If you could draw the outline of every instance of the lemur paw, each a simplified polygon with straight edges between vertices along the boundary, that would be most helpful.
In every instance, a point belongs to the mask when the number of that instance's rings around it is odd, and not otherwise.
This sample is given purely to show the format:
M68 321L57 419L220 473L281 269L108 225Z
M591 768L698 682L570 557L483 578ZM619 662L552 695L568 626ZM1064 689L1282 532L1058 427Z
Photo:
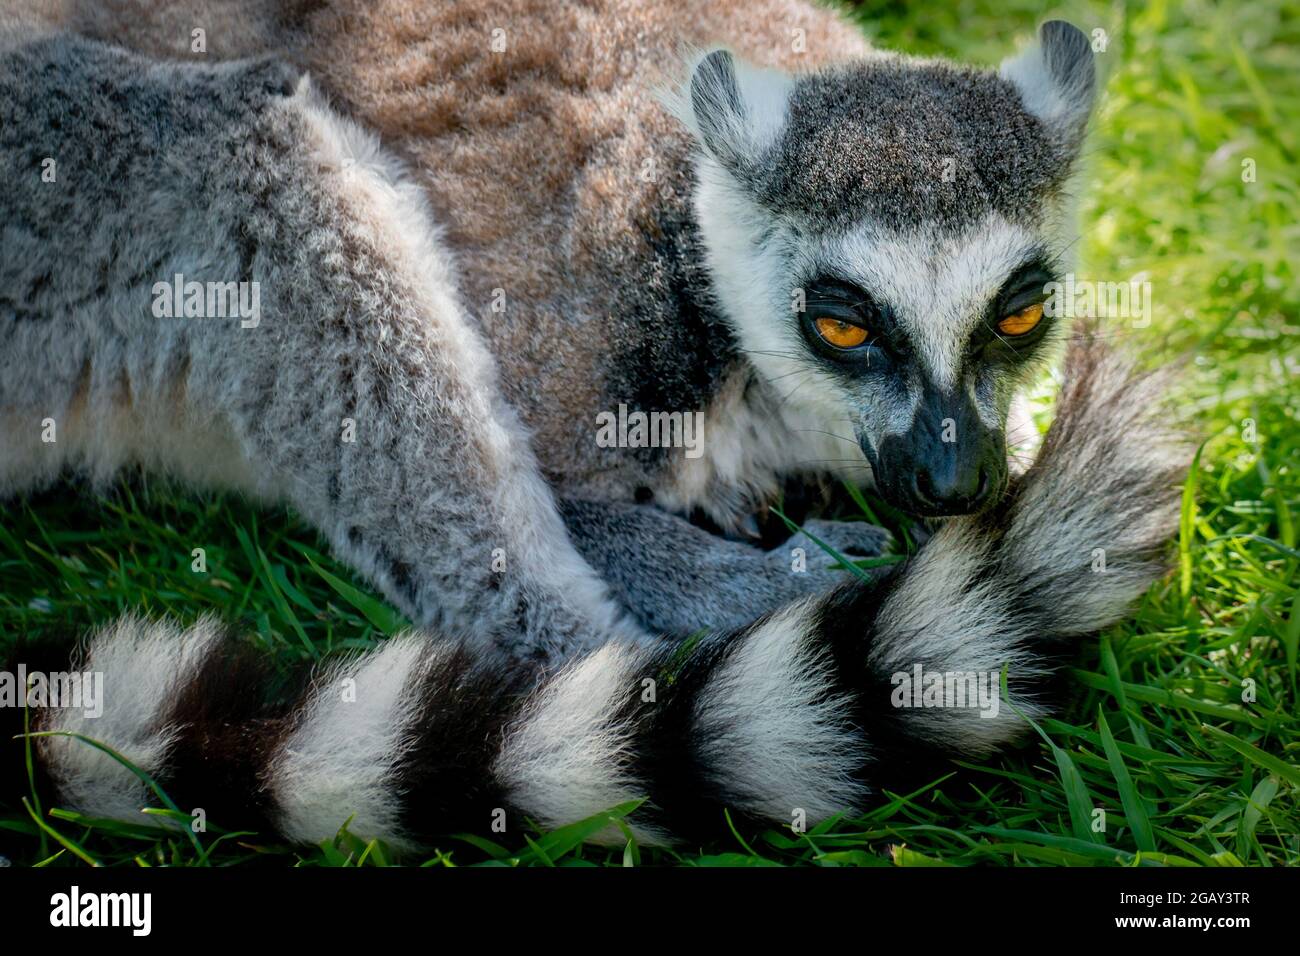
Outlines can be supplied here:
M798 568L806 563L807 570L835 568L838 563L825 549L829 548L848 558L862 558L877 557L887 552L894 538L886 529L865 522L811 519L803 523L801 531L795 534L784 543L768 552L769 560L782 565L792 573L798 573ZM801 554L795 549L801 549L804 562L799 561Z

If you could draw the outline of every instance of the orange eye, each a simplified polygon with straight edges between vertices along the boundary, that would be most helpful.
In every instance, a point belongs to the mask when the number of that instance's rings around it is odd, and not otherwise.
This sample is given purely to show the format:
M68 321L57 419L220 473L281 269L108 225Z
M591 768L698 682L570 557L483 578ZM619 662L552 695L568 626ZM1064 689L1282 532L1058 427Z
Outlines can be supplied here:
M866 330L850 323L827 317L815 319L814 325L819 336L830 345L840 349L853 349L865 343L868 336Z
M1033 330L1039 323L1043 316L1043 304L1036 303L1003 318L997 323L997 327L1000 332L1009 336L1021 336Z

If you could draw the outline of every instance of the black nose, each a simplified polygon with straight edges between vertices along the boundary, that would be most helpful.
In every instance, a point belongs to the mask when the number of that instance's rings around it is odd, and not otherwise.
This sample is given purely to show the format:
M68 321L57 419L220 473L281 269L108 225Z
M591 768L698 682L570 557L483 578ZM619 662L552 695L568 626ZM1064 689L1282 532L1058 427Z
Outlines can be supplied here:
M959 468L956 462L950 460L936 467L920 467L913 476L911 492L915 500L926 512L936 515L964 514L977 510L987 499L993 487L993 477L989 465L982 463L975 467Z

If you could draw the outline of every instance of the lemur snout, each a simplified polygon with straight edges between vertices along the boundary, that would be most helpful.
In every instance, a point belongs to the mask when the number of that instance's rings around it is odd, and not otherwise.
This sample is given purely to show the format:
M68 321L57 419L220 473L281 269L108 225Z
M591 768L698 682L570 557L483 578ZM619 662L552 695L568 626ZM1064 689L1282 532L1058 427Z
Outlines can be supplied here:
M952 516L978 512L995 500L1005 486L1007 472L1001 435L986 430L959 442L944 442L921 430L908 435L892 436L883 441L872 462L879 489L893 505L911 514L928 517Z
M941 466L936 469L922 464L912 475L910 493L918 513L929 515L951 515L971 513L979 510L988 502L995 487L994 471L988 464L980 462L975 466L962 469Z

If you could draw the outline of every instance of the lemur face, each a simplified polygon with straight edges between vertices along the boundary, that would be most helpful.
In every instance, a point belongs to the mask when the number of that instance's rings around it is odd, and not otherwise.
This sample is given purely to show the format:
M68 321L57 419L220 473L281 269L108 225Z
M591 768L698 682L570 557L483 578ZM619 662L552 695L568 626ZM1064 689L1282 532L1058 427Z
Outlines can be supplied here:
M885 498L916 515L953 515L977 510L1000 494L1007 478L1005 426L1012 395L1034 374L1067 330L1041 307L1069 244L1064 187L1091 109L1094 80L1090 46L1078 29L1058 21L1043 26L1038 45L992 72L885 56L798 77L745 67L720 50L703 58L693 72L685 116L702 145L696 204L719 302L746 356L783 399L813 411L829 432L859 445Z

